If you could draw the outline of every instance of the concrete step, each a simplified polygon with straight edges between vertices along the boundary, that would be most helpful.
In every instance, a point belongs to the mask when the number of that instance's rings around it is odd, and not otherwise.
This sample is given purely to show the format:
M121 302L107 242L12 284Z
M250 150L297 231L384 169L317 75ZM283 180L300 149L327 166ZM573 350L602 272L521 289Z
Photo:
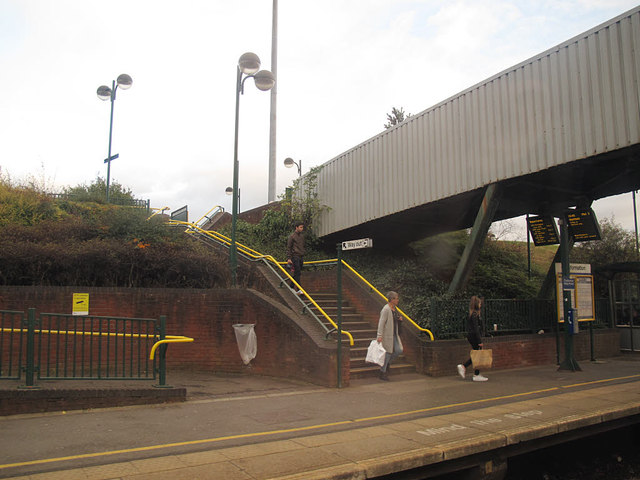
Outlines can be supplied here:
M350 374L352 379L361 378L370 378L379 376L380 366L368 364L364 367L351 367ZM415 373L416 370L414 365L402 363L391 364L389 368L389 377L393 380L393 376L405 373Z

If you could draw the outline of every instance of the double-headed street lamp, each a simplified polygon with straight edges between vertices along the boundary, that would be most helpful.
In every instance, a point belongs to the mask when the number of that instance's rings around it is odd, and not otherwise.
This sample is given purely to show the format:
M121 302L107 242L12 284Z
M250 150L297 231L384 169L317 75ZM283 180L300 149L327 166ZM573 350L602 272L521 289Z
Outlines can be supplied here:
M127 74L122 74L117 77L117 80L112 81L112 87L110 88L104 85L100 86L97 90L97 94L98 98L104 101L111 100L110 126L109 133L108 156L104 161L108 166L107 172L106 195L106 202L109 203L110 175L110 162L115 159L118 158L119 154L111 156L113 118L114 104L116 97L116 92L119 86L124 91L132 86L132 78Z
M259 57L253 53L249 52L243 54L238 61L237 70L236 97L235 122L234 159L233 182L232 193L233 197L232 206L232 225L230 255L230 261L233 285L237 286L237 256L236 235L238 208L239 200L238 177L239 164L238 159L238 138L239 116L239 101L244 89L244 82L249 78L253 78L257 88L262 91L268 91L275 85L275 77L269 70L260 70L261 63Z

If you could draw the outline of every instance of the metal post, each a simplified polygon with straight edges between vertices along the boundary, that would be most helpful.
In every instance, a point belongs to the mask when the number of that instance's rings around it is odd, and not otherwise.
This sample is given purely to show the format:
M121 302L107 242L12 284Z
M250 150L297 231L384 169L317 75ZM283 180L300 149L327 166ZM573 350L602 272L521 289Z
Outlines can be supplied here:
M594 342L593 321L589 322L590 343L590 348L591 360L592 362L596 361L595 357L594 344Z
M636 200L636 191L634 190L632 191L633 203L634 216L635 236L636 258L637 261L640 260L639 242L638 237L638 225L637 221Z
M526 214L527 234L527 247L528 269L528 278L531 279L531 253L530 240L531 238L529 230L528 225L529 214Z
M232 202L232 226L230 252L230 263L232 274L232 282L233 286L237 286L237 254L236 237L238 206L238 172L239 168L238 155L239 106L240 97L240 93L242 85L242 72L238 66L237 69L236 97L235 120L234 158Z
M338 324L337 353L337 378L338 388L342 388L342 321L342 246L339 242L337 246L337 292L338 296L337 300L338 318Z
M159 388L169 388L166 384L166 358L167 344L162 344L158 349L159 356L158 361L158 372L159 382L157 386ZM158 327L159 339L163 341L166 337L166 315L160 315L159 318Z
M268 189L268 203L272 202L276 200L276 122L277 111L276 107L277 93L277 84L270 91L270 139L269 162ZM277 78L277 31L278 9L278 0L273 0L272 29L271 69L272 74Z
M563 310L565 329L565 358L558 368L561 370L582 371L574 357L574 351L573 336L569 322L570 316L573 322L578 322L577 317L573 319L570 290L565 289L565 280L570 280L570 272L568 236L568 228L566 220L564 218L560 220L561 232L561 242L560 246L561 252L563 305Z
M117 85L115 80L112 81L111 106L110 121L109 140L107 162L108 167L107 170L106 193L106 202L109 203L110 199L109 191L110 189L110 165L111 161L112 135L113 117L114 107L116 96Z
M25 376L26 385L19 387L24 388L32 389L39 388L34 385L34 379L36 367L35 364L35 333L36 321L35 308L29 308L26 326L27 326L26 360Z

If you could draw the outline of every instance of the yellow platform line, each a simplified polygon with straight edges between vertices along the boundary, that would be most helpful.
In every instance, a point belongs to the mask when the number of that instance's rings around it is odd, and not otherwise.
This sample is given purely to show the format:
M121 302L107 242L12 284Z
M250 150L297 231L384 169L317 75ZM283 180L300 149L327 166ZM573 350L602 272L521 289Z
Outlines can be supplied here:
M248 438L255 438L276 435L286 433L292 433L316 430L334 426L354 424L376 420L394 418L464 406L475 405L495 401L516 398L583 386L592 385L636 378L640 378L640 374L618 377L549 388L514 394L456 403L397 413L329 423L269 431L230 435L221 437L163 444L103 452L99 452L36 460L0 465L0 469L47 464L51 463L132 453L158 450L168 448L222 442L220 441Z

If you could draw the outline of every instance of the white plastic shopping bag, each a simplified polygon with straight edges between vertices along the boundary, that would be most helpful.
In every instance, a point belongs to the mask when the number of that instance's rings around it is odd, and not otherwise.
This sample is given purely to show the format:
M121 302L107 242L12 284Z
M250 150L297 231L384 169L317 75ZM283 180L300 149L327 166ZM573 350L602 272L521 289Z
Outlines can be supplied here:
M381 343L376 340L372 340L367 350L366 363L373 363L382 366L384 362L386 352L384 348Z
M234 324L233 326L241 358L246 366L247 366L256 355L257 351L257 338L254 329L254 324Z

